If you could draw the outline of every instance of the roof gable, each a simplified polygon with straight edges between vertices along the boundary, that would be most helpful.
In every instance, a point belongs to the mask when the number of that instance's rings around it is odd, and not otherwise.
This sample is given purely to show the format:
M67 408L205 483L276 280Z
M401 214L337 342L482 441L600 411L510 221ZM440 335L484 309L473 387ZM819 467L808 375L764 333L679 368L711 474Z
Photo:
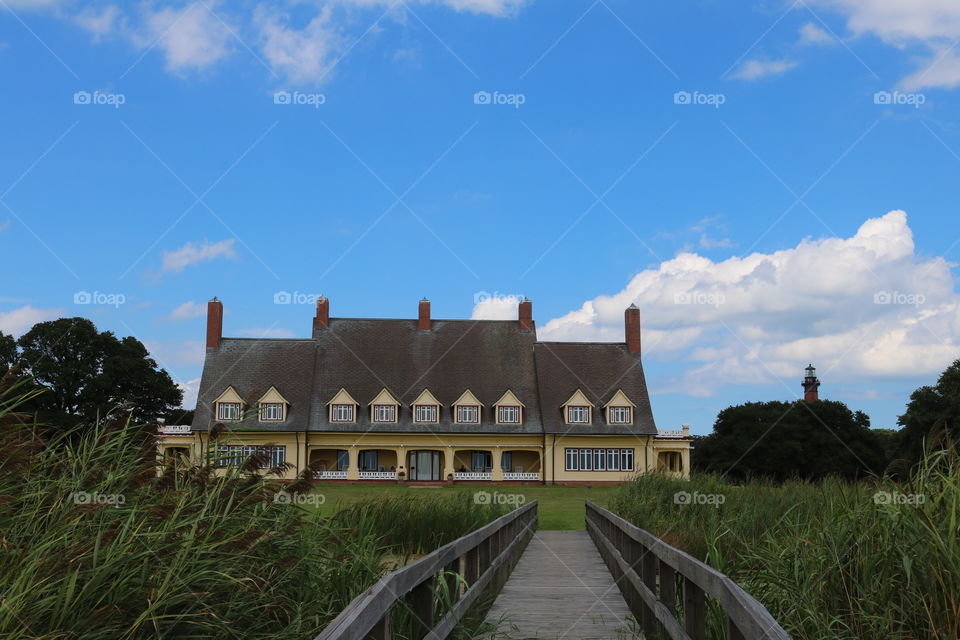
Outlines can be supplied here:
M359 405L359 403L342 387L337 393L327 404L346 404Z
M237 403L244 404L243 400L232 386L228 386L224 392L213 401L216 403Z
M369 404L371 405L378 404L389 404L398 405L400 404L389 391L384 387L377 395Z
M565 407L569 405L578 406L586 406L593 407L594 405L582 392L579 388L570 396L570 398L560 406Z
M612 406L625 406L634 407L636 406L626 395L620 388L604 406L604 408Z
M278 391L275 386L271 386L265 394L259 398L258 403L277 403L290 404Z
M441 404L433 395L428 389L424 389L418 397L413 401L412 405L433 405L440 406Z
M525 408L525 406L510 389L507 389L493 405L495 407L503 405L518 405Z
M466 389L461 395L453 404L453 406L465 405L469 405L484 406L469 389Z

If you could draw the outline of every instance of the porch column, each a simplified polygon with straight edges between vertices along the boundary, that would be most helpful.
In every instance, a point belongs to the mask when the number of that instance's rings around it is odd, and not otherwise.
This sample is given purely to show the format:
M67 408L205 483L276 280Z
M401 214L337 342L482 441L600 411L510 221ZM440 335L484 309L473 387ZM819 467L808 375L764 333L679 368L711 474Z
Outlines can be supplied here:
M497 482L502 482L504 478L503 477L502 458L503 452L500 447L495 447L492 452L493 463L492 466L492 481Z
M297 449L297 454L296 467L293 473L298 474L307 469L308 460L307 443L307 436L306 431L302 434L296 432L294 433Z
M347 480L359 480L359 475L358 458L359 450L357 445L351 445L348 451L349 462L348 466L347 475Z
M645 468L643 471L646 473L657 470L657 453L653 446L654 440L654 436L649 436L645 448Z
M406 467L407 462L406 457L406 450L402 447L394 448L397 461L397 466L398 478L399 480L399 472L402 471L405 473L405 479L408 475L408 471Z
M690 472L690 451L689 447L688 447L681 450L682 477L689 480Z
M447 477L455 473L454 460L454 447L450 446L444 447L444 468L441 480L445 481Z

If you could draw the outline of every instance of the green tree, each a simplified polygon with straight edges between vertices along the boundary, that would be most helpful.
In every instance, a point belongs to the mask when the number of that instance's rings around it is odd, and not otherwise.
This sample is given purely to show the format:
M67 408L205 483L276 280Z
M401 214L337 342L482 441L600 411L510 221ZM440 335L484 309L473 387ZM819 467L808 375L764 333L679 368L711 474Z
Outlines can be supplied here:
M9 369L18 359L17 345L13 336L5 334L0 330L0 376L4 375Z
M912 393L905 413L898 418L898 424L902 427L897 435L897 450L900 457L911 463L918 461L922 455L925 444L929 448L939 448L950 442L955 442L960 432L960 370L960 359L950 365L939 377L935 386L922 386Z
M759 476L780 480L796 477L814 479L833 474L851 478L884 471L885 459L880 441L869 428L869 417L861 411L853 412L843 403L834 401L819 401L811 403L798 401L749 403L726 408L719 413L711 434L694 443L693 466L697 470L721 473L737 479Z
M34 383L47 391L35 400L35 408L41 420L65 426L106 413L122 405L129 405L134 421L150 421L165 416L182 403L182 393L166 371L159 368L142 343L131 337L119 339L111 332L98 332L92 321L82 318L63 318L37 324L18 340L25 374L33 377Z

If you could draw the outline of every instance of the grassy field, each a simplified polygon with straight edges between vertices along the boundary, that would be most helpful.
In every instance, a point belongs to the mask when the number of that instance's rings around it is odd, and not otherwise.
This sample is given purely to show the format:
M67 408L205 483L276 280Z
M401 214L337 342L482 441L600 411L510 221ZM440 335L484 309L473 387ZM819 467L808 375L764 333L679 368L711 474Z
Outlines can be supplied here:
M433 488L381 484L373 485L326 483L314 484L314 493L324 496L325 501L319 508L322 515L330 515L358 501L385 495L406 495L416 493L426 495L448 495L458 493L474 494L479 491L484 491L492 495L496 493L506 497L515 496L524 503L539 500L539 528L546 530L584 530L584 501L588 499L606 507L618 487L610 486L546 486L540 485L518 486L456 485Z

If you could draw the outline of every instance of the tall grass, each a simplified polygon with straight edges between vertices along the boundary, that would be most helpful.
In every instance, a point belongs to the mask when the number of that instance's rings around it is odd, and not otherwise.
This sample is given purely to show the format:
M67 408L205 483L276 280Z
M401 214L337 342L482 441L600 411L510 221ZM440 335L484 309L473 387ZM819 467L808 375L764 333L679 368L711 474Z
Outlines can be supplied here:
M790 482L783 485L754 481L735 487L714 476L696 476L688 482L647 475L622 488L611 502L612 510L726 573L762 602L792 636L800 640L881 638L893 640L921 639L952 640L960 636L960 464L955 453L944 451L929 454L910 479L902 484L886 479L857 484L831 478L816 483ZM696 504L695 494L724 497L722 505ZM691 495L690 504L677 504L673 498L680 491Z
M0 392L0 639L241 638L301 639L313 637L349 602L385 572L384 553L413 553L443 542L491 513L480 509L470 518L468 505L424 506L432 501L424 497L417 518L432 510L438 518L457 512L460 522L431 535L408 536L414 511L393 510L397 528L367 505L358 505L350 515L321 518L302 506L275 502L277 470L267 470L254 458L242 469L216 470L213 461L157 475L156 444L149 430L129 424L121 416L89 426L85 431L44 431L15 412L24 399L13 389ZM308 492L305 478L287 489Z

